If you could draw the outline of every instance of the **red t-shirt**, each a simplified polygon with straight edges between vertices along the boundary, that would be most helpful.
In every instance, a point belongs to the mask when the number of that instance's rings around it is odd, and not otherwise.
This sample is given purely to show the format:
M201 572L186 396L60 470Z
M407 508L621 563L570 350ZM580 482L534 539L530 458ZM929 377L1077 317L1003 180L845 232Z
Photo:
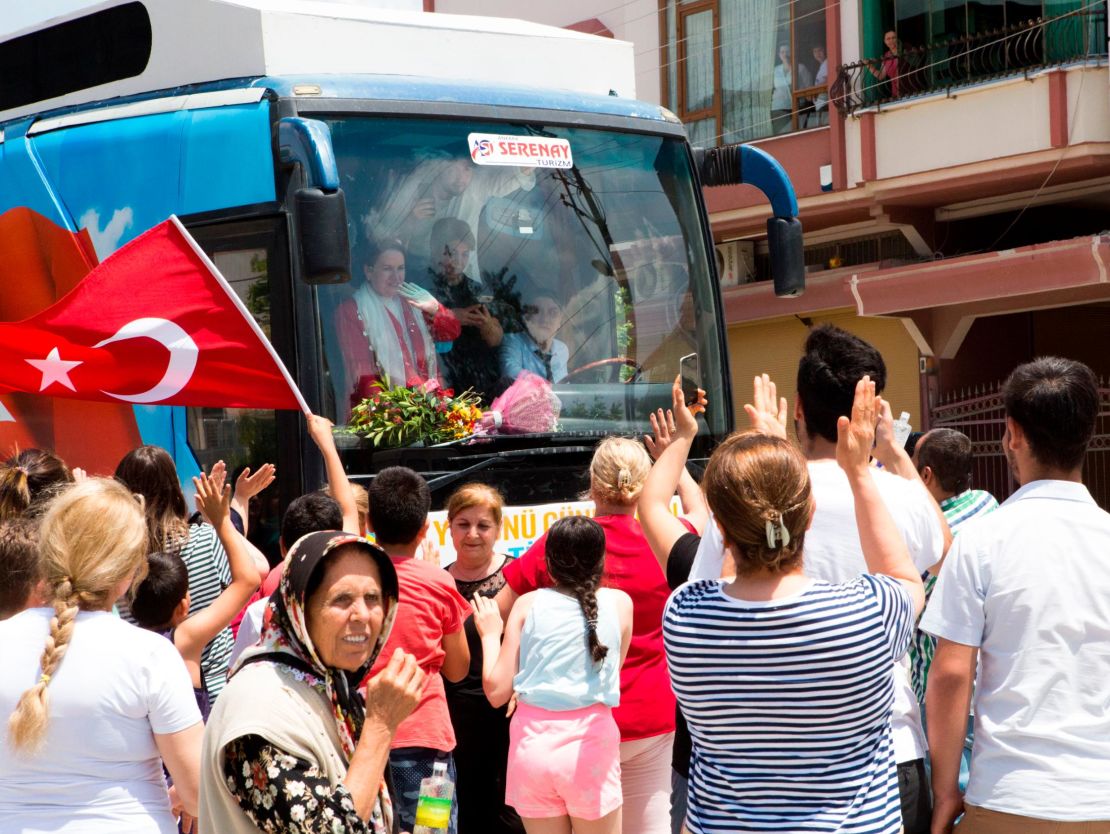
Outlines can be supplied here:
M454 749L456 742L448 711L443 680L439 673L445 656L442 646L443 636L461 631L466 618L471 612L470 606L457 591L453 578L443 569L419 559L393 557L392 561L397 571L399 584L399 603L391 635L370 672L370 677L384 669L398 646L413 655L420 667L428 676L423 695L417 708L398 728L390 749L417 747L449 752Z
M638 521L631 515L611 515L594 518L605 530L607 546L603 586L622 590L629 594L634 606L631 643L621 674L621 703L612 711L623 741L647 738L674 731L676 701L670 685L664 652L662 626L664 608L670 592L665 576L644 537ZM506 565L503 572L507 583L518 595L552 585L545 562L546 532L518 559Z

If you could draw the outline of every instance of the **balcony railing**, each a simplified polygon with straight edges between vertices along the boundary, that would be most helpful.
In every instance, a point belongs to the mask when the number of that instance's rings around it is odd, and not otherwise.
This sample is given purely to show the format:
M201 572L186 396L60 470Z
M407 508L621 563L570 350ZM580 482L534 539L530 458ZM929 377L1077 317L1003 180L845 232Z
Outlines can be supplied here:
M1103 0L1055 17L1032 20L1002 28L935 42L925 46L903 46L900 55L869 59L841 66L829 96L831 104L845 113L911 97L947 91L958 87L1082 60L1107 56L1107 3Z

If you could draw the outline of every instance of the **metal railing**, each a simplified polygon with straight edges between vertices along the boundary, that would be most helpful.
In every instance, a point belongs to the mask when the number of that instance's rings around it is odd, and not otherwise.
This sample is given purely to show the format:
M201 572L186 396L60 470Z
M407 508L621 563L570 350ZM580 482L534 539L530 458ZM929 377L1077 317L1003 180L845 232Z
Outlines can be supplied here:
M948 427L961 431L971 439L973 454L972 487L989 491L1001 502L1017 488L1002 446L1005 429L1005 411L1001 391L1001 381L985 386L952 392L931 408L930 428ZM1104 377L1100 381L1099 396L1100 405L1095 430L1084 461L1083 480L1100 507L1110 510L1110 388Z
M867 59L839 67L837 77L830 89L830 103L846 114L910 97L947 91L958 87L1086 59L1107 57L1107 2L1102 0L1051 18L1041 18L959 37L939 40L925 46L903 46L898 55Z

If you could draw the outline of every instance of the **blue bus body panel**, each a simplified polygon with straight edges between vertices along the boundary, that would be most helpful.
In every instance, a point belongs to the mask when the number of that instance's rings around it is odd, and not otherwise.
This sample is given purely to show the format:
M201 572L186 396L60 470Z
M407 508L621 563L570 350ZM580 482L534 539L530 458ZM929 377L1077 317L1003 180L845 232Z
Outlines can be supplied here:
M5 141L0 147L0 212L16 206L27 206L72 230L87 228L100 259L172 214L184 215L276 200L269 103L265 102L158 114L75 126L24 138L23 132L5 128ZM143 442L165 447L173 454L184 482L199 470L186 441L185 408L135 407L135 417Z

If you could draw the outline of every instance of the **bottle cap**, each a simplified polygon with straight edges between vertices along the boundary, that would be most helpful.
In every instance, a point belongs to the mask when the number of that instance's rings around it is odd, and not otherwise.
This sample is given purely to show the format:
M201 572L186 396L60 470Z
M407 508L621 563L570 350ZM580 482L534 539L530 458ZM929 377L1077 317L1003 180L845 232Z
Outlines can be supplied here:
M446 776L447 772L447 762L433 762L433 776Z

